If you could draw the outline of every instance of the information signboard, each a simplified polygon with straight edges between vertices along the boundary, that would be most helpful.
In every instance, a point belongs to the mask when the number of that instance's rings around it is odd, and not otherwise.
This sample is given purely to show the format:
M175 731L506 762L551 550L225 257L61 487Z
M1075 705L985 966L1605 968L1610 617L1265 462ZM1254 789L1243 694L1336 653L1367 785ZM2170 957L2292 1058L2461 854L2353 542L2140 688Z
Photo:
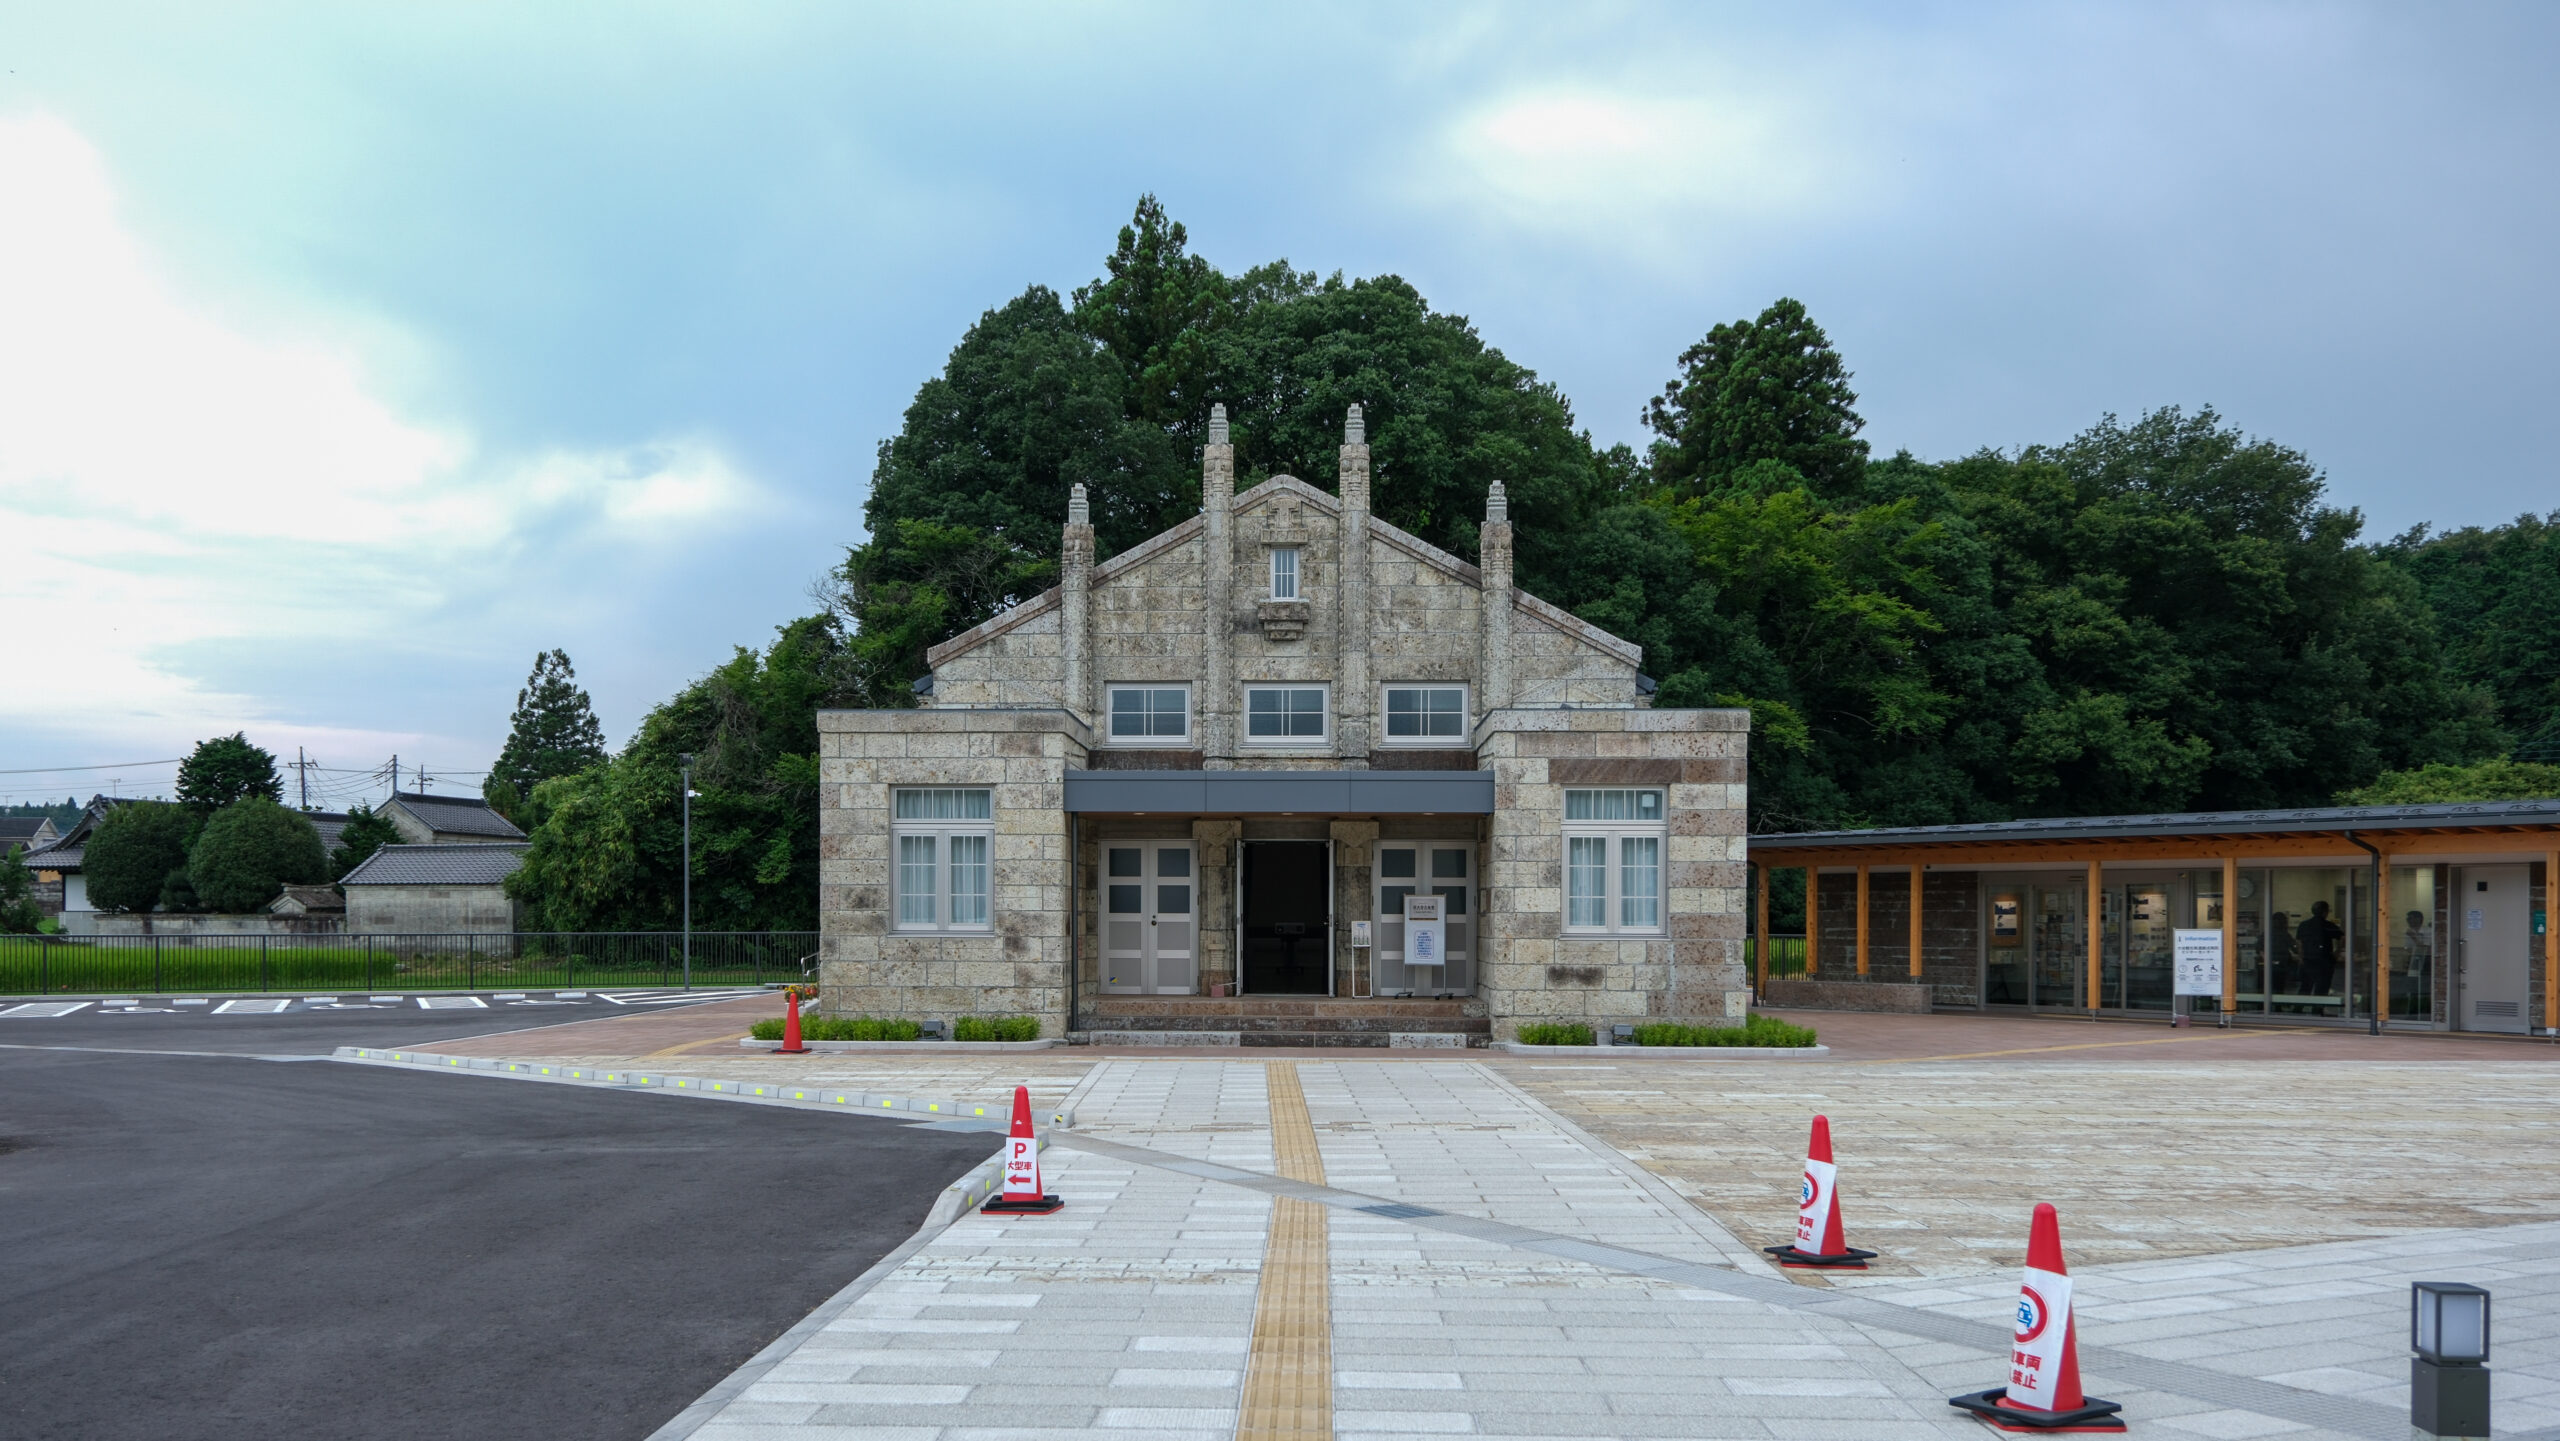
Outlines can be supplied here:
M2219 929L2181 929L2173 931L2174 995L2220 997L2222 991L2223 932Z

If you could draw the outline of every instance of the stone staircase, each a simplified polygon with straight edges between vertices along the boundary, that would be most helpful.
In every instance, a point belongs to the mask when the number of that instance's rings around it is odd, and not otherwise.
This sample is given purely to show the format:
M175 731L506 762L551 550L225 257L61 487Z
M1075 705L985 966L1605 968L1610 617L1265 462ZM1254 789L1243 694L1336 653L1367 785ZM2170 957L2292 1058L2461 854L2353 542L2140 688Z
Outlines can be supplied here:
M1227 997L1100 995L1084 998L1081 1037L1089 1044L1119 1046L1197 1046L1446 1049L1484 1047L1492 1030L1480 999L1358 999L1315 997Z

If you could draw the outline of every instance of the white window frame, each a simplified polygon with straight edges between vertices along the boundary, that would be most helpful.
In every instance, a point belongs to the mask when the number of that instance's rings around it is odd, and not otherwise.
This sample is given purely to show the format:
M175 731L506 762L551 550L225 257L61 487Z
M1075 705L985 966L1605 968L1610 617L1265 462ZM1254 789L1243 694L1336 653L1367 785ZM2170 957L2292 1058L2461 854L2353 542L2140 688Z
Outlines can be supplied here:
M1404 682L1380 686L1374 743L1382 748L1409 747L1444 749L1470 749L1472 714L1472 689L1466 683ZM1391 730L1391 701L1394 693L1405 692L1455 691L1459 694L1458 730L1451 736L1424 735L1409 737L1396 737Z
M1644 786L1568 788L1567 810L1570 815L1570 796L1577 792L1650 793L1657 798L1658 819L1567 819L1563 827L1563 934L1570 936L1662 936L1668 933L1668 797L1666 788ZM1600 924L1577 918L1577 902L1592 899L1580 886L1580 875L1591 862L1583 858L1596 846L1602 877ZM1644 888L1630 884L1645 868L1650 870L1652 914L1649 922L1630 917L1647 897L1629 894Z
M1321 682L1256 682L1243 685L1239 718L1242 744L1252 747L1270 749L1319 749L1330 746L1332 740L1330 684ZM1315 690L1321 697L1321 730L1316 736L1291 736L1265 737L1252 735L1252 701L1255 693L1266 691L1302 691Z
M1276 600L1304 600L1302 548L1297 546L1275 546L1269 548L1268 571L1269 598ZM1284 576L1283 556L1288 559L1285 568L1286 590L1281 589Z
M1185 682L1126 682L1106 684L1103 744L1117 748L1184 748L1192 745L1195 728L1195 711L1192 686ZM1121 736L1115 732L1116 697L1123 692L1157 692L1178 690L1183 700L1183 730L1176 736Z
M893 933L983 935L993 932L993 788L978 786L893 787L891 799L892 822L889 861L890 922ZM935 793L977 793L987 797L987 815L897 818L903 798ZM917 864L925 868L930 890L919 890L910 884ZM974 809L963 802L953 806L920 805L917 809ZM971 919L954 920L955 902L960 910L980 912Z

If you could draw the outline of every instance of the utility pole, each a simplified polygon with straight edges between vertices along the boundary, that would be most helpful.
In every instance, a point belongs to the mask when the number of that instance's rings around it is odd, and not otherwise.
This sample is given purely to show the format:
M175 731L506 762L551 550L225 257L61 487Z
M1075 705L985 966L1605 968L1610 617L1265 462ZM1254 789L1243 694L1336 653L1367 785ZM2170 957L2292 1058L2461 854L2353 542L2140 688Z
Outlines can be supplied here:
M690 842L690 801L694 794L690 779L694 758L693 753L681 753L679 759L680 763L683 847L682 856L682 940L684 988L689 991L691 982Z
M297 745L297 760L294 764L298 774L299 800L300 809L306 812L310 811L308 777L311 763L303 747Z
M390 786L392 798L397 799L400 765L396 752L391 756L390 767Z

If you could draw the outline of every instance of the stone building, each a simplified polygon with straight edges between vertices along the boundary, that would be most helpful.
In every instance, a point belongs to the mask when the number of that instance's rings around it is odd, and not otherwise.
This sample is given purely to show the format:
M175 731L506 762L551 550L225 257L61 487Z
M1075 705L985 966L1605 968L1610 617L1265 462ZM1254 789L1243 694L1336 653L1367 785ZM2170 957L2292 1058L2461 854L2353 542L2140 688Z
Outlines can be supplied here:
M821 712L823 977L827 1010L927 1019L972 1014L1036 1014L1045 1034L1243 1043L1458 1044L1543 1019L1738 1018L1748 997L1742 962L1746 711L1653 709L1638 648L1518 589L1512 581L1512 531L1498 482L1489 497L1475 566L1370 514L1370 454L1356 406L1345 430L1338 495L1277 475L1238 496L1224 407L1212 413L1200 515L1098 564L1081 486L1065 520L1061 584L932 649L917 709Z
M521 843L438 843L430 844L385 844L341 880L346 899L346 930L355 934L450 938L487 935L510 935L518 929L519 907L504 891L504 880L522 865L526 846Z

